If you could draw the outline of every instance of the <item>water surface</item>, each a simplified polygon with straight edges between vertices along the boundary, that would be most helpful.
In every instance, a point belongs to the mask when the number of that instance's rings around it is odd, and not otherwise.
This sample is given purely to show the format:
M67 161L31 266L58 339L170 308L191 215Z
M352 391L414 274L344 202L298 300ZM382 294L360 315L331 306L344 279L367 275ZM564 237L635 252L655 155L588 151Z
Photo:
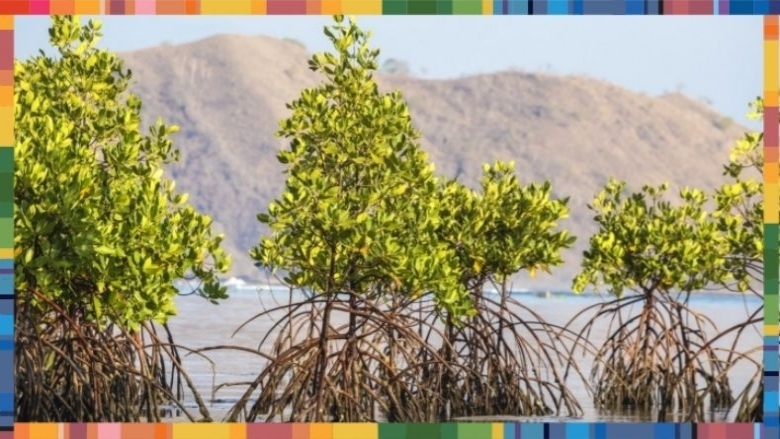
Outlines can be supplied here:
M282 291L258 293L254 290L231 291L231 298L217 306L196 297L181 297L177 299L179 314L169 322L176 342L190 348L230 344L255 349L274 323L272 318L258 319L249 323L238 334L232 334L240 325L265 309L288 300L288 293ZM190 376L195 382L214 419L220 421L227 411L243 393L245 386L227 387L213 393L214 386L226 382L245 382L253 380L264 366L265 361L257 355L235 351L212 351L207 354L214 364L194 355L186 356L185 365ZM691 299L689 306L712 319L721 331L743 321L763 303L757 297L732 294L699 294ZM563 324L587 306L597 303L603 299L590 295L575 295L563 292L537 295L532 293L516 294L516 298L539 314L550 323ZM578 420L590 422L599 421L614 422L655 420L650 413L601 413L594 408L585 385L579 377L569 377L567 384L584 410L584 416ZM755 374L755 367L745 361L728 375L735 393L741 391ZM761 346L760 327L756 326L745 334L737 348L743 352ZM589 341L598 345L606 338L607 324L601 324L591 332ZM590 371L589 357L583 354L580 365L586 374ZM714 413L715 420L733 420L733 413ZM761 354L760 349L750 356L760 362ZM538 421L561 420L560 418L533 418ZM725 348L731 340L724 339L718 345ZM528 418L501 417L502 420L514 419L520 421ZM576 325L570 329L579 329ZM717 330L708 335L713 336Z

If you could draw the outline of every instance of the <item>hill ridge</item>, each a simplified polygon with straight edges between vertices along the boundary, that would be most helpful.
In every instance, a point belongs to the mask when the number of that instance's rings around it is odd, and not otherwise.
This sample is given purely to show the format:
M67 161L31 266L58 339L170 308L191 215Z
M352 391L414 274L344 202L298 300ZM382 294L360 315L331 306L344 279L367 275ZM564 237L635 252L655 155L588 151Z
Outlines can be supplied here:
M551 180L555 194L570 197L571 217L563 224L578 238L575 248L564 255L567 264L554 270L552 277L538 276L533 285L565 289L578 268L578 258L595 228L586 207L610 176L626 180L632 187L669 181L675 189L685 184L710 189L723 180L721 170L732 144L746 129L708 107L677 92L655 97L630 91L604 80L577 75L508 71L445 79L430 79L376 74L382 91L400 90L410 106L413 123L422 135L421 143L440 175L459 178L473 186L479 177L482 163L514 159L521 182ZM181 151L181 162L168 168L179 189L188 193L195 206L212 216L218 229L226 234L226 248L234 257L234 269L229 275L263 278L246 253L258 241L262 231L255 218L280 191L284 182L283 168L274 156L286 143L274 136L280 120L290 114L284 105L297 97L302 89L316 85L322 78L308 69L309 52L296 41L234 34L220 35L179 45L162 45L120 54L134 74L134 90L143 100L143 116L146 124L160 117L181 127L173 142Z

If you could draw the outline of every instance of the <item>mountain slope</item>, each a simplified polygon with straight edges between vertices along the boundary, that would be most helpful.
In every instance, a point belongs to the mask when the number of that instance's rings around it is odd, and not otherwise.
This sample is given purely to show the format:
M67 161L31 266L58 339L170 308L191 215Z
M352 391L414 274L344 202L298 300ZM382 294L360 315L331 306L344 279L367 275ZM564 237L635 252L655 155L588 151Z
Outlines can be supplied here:
M741 135L744 129L700 103L676 94L650 98L602 81L581 77L505 72L448 80L427 80L404 77L378 76L383 90L400 89L410 105L413 121L423 136L422 143L439 172L474 185L481 172L481 163L497 160L514 160L522 182L550 179L557 194L570 197L571 217L563 224L579 237L575 249L566 253L567 263L554 272L554 276L537 279L541 287L567 287L577 270L579 257L594 228L586 206L611 175L626 180L634 187L662 182L711 188L722 180L721 169L733 141ZM261 275L246 255L263 232L255 218L281 190L285 178L274 154L286 144L273 136L280 120L289 114L284 104L296 98L303 88L315 85L321 78L306 67L310 55L296 42L256 36L222 35L188 44L150 48L122 55L135 77L134 91L143 99L146 122L159 117L182 128L175 141L181 152L181 162L168 170L181 190L188 192L195 206L212 215L219 230L227 233L226 247L234 256L234 274L258 279Z

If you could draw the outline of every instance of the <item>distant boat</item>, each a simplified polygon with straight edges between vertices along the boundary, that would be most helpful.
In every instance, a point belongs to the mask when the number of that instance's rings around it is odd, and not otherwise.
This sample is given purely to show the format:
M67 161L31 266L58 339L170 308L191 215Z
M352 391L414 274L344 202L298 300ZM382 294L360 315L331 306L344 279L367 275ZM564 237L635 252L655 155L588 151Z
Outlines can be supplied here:
M240 278L232 277L227 280L222 282L221 281L221 285L226 287L230 290L246 291L253 290L257 290L260 286L247 283L246 281Z
M223 286L230 287L238 287L245 286L246 282L242 279L234 277L232 277L227 280L223 282L222 283Z

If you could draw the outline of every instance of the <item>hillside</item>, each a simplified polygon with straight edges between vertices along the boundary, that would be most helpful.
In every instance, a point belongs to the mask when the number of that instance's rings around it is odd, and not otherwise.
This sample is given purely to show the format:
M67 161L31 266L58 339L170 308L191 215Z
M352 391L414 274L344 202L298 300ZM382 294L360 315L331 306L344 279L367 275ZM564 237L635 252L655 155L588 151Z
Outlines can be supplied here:
M555 276L536 278L539 287L566 287L577 270L579 256L594 229L586 205L611 175L626 180L632 185L666 182L711 188L721 180L721 165L727 159L729 148L745 129L702 104L677 94L654 97L637 94L611 84L589 78L515 72L506 72L447 80L428 80L404 77L378 77L384 90L400 89L410 105L414 124L423 133L423 146L442 175L455 176L472 185L480 175L482 162L515 159L522 182L550 179L557 194L570 196L571 217L563 224L579 237L576 248L566 254L567 264L555 271ZM142 97L146 122L159 117L182 128L175 141L181 152L181 162L168 170L198 208L212 215L219 230L227 234L227 248L234 256L234 274L257 279L263 277L246 255L248 249L257 243L262 231L255 217L280 192L285 178L274 154L285 144L274 136L279 120L289 115L284 104L296 98L303 88L315 85L321 79L307 68L308 52L296 42L255 36L222 35L179 46L164 45L122 55L136 80L134 91Z

